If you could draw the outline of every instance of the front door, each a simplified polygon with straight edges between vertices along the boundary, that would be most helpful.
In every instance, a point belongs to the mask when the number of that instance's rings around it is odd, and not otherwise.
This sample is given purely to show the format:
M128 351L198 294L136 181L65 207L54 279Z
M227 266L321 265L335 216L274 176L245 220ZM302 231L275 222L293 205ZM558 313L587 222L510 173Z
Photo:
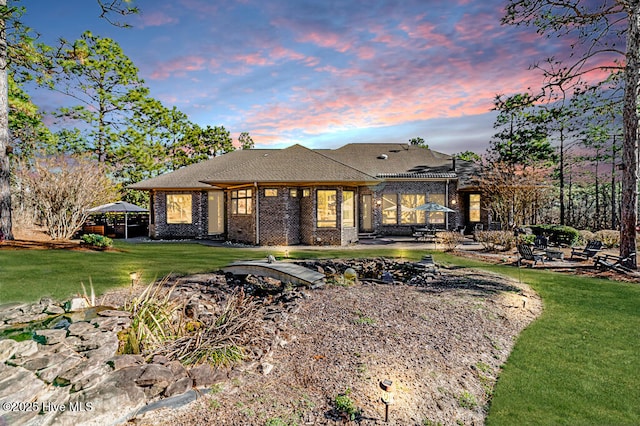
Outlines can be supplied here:
M369 232L373 231L373 225L372 202L372 194L363 194L361 200L361 209L360 209L362 216L362 232Z
M224 199L224 191L209 191L208 198L208 234L210 235L223 234L225 230Z

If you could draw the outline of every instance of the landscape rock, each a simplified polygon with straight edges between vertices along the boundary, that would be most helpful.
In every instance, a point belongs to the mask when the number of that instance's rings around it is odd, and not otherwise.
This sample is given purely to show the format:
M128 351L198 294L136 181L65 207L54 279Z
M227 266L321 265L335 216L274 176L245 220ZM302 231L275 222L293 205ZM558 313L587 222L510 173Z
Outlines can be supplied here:
M41 337L42 343L46 345L51 345L56 344L61 342L65 339L67 335L67 331L63 329L49 329L45 330L38 330L34 333L36 337Z
M144 365L144 357L141 355L127 354L122 355L118 355L114 357L107 361L108 364L112 366L114 370L119 370L123 368L128 367L140 365Z
M190 378L192 378L194 387L204 387L212 385L223 381L227 378L227 374L219 369L215 369L207 364L201 364L201 365L191 368L188 373Z
M185 393L193 387L193 380L189 377L184 377L175 381L168 386L164 392L164 397L169 397Z
M89 304L85 298L80 297L76 297L71 299L71 300L67 302L68 304L67 312L76 312L81 311L89 307Z

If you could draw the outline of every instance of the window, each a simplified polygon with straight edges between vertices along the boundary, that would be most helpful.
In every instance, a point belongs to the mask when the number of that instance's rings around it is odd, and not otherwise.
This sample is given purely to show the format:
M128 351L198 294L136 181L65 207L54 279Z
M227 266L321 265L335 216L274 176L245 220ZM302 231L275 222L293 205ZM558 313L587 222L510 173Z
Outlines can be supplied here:
M397 194L383 194L382 201L382 223L384 224L393 225L397 224Z
M317 227L337 227L337 222L336 204L337 196L337 191L333 190L317 190Z
M354 191L343 191L342 210L342 221L343 227L355 227L355 195Z
M309 197L310 195L310 189L306 188L302 190L302 196L305 197Z
M469 222L480 222L481 218L480 217L480 194L469 194Z
M428 222L432 224L445 224L445 212L431 212L427 214L429 214L429 218ZM444 206L445 206L445 194L429 194L428 201Z
M167 224L192 224L192 194L167 194Z
M264 190L265 197L277 197L278 193L278 191L277 189L269 188Z
M290 189L290 197L295 198L299 197L298 196L298 190L294 188L292 189Z
M252 213L252 189L246 189L244 190L236 190L232 191L231 196L231 213L234 215L246 215Z
M414 210L414 208L425 203L425 194L401 194L401 224L424 224L426 221L426 215L425 211L418 210Z

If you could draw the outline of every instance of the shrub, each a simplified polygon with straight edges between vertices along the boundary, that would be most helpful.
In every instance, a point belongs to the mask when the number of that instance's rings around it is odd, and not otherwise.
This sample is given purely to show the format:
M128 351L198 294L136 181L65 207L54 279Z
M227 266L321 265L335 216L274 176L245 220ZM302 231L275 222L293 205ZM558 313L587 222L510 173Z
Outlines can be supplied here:
M608 248L618 247L620 243L620 233L615 230L601 230L596 232L593 239L599 240Z
M82 244L89 245L93 247L102 248L107 248L113 246L113 240L110 238L102 235L96 234L86 234L81 237Z
M594 233L588 230L580 230L579 233L579 238L577 242L575 243L582 245L586 245L589 241L597 239Z
M529 227L535 235L544 235L549 237L549 242L558 245L572 246L578 243L580 239L580 235L577 229L568 226L554 225L529 225Z
M448 231L444 232L438 234L439 242L445 246L445 251L450 251L454 250L456 246L460 244L464 241L464 237L461 233L457 232L452 232Z
M359 417L360 411L356 406L349 396L350 392L350 389L347 389L344 393L339 395L335 397L334 401L335 407L338 412L347 416L349 420L355 420L358 415Z
M476 240L482 244L487 251L507 251L514 248L516 239L513 233L509 231L476 231L475 236Z

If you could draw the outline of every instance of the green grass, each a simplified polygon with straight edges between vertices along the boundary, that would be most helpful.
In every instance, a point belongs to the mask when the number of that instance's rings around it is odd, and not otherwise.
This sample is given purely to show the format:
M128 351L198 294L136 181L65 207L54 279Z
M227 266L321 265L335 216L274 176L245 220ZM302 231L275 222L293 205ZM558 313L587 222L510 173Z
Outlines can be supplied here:
M446 262L461 268L476 267L511 276L529 284L541 295L544 305L544 313L520 335L512 353L500 374L487 419L487 425L539 424L594 425L631 425L640 423L640 381L638 373L640 362L640 285L499 265L492 265L435 252L435 262ZM91 281L99 294L110 288L130 285L129 272L138 271L142 273L142 282L149 282L170 273L185 274L214 271L234 260L263 258L270 253L280 258L284 254L268 249L217 248L185 243L160 244L156 243L134 244L116 242L116 252L75 252L60 250L0 250L0 303L12 301L36 301L45 295L60 300L81 291L81 282L87 284ZM291 251L290 256L297 258L341 258L386 256L419 259L425 252L383 248L366 250L332 249Z

